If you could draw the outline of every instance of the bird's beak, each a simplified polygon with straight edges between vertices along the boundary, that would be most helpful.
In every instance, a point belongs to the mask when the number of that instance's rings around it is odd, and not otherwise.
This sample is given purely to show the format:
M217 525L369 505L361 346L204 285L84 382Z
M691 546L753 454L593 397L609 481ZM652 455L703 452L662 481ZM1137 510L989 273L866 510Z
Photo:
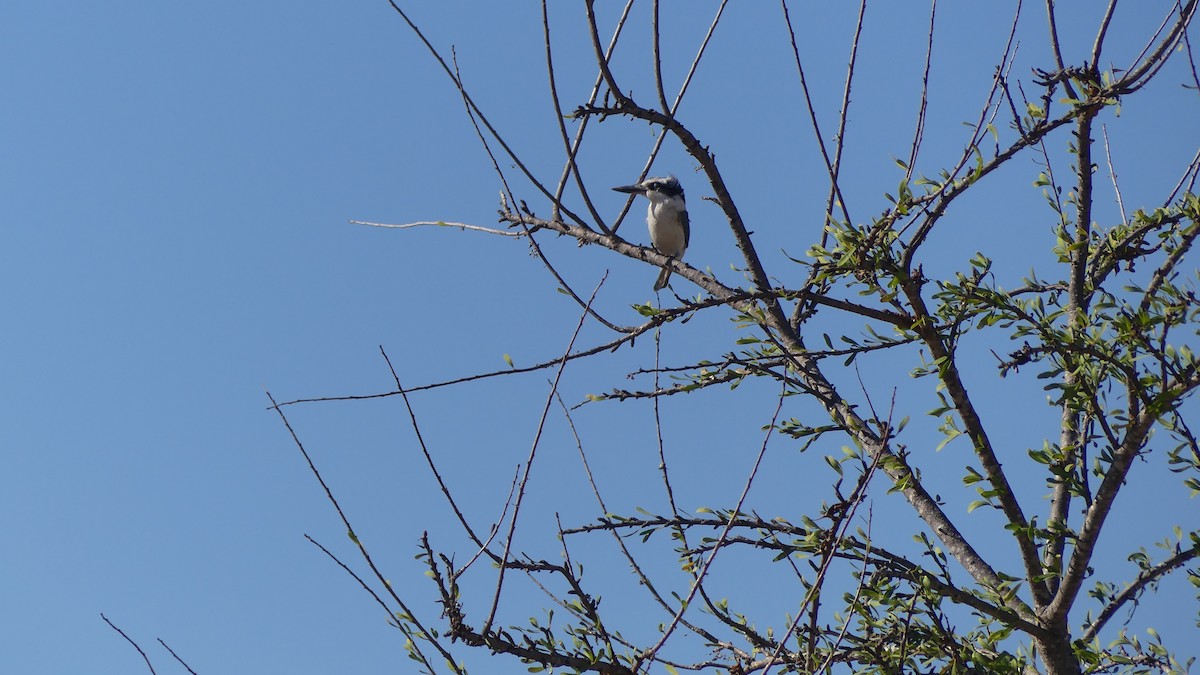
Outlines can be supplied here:
M646 194L646 188L639 184L634 185L622 186L611 188L615 191L630 194Z

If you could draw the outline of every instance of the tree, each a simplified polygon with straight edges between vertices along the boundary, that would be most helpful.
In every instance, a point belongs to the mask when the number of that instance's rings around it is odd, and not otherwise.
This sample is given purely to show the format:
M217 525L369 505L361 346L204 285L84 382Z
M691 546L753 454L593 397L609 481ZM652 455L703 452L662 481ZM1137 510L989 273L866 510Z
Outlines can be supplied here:
M1162 512L1135 528L1164 543L1157 553L1103 535L1140 501L1200 491L1200 447L1189 425L1189 402L1200 381L1192 345L1200 320L1191 247L1200 231L1199 154L1171 169L1178 180L1122 191L1108 132L1129 144L1174 133L1194 142L1195 111L1183 105L1170 111L1171 124L1150 126L1123 112L1173 76L1194 95L1200 85L1189 35L1197 2L1158 2L1153 27L1115 0L1064 25L1052 0L1038 24L1020 2L1007 22L981 27L979 41L1001 45L992 71L939 83L938 3L930 5L923 52L903 70L922 73L917 89L874 92L917 111L905 141L871 150L884 157L902 147L897 173L860 178L891 193L860 197L844 170L861 39L882 42L888 34L863 33L873 10L863 0L851 25L848 67L833 123L822 122L831 104L809 88L805 33L830 27L796 22L786 1L775 25L790 41L792 80L769 83L804 102L799 116L816 138L811 163L823 170L824 216L801 254L773 255L767 224L754 223L717 154L722 151L691 124L681 105L695 75L715 66L703 58L725 15L720 4L673 100L668 95L670 21L659 3L618 13L588 0L571 9L586 16L573 40L552 39L551 6L541 6L548 84L566 164L556 171L535 169L491 121L453 59L433 45L398 3L391 3L455 87L502 186L498 228L447 222L405 224L451 226L521 239L578 307L578 322L567 350L538 364L439 383L359 396L402 397L430 470L470 542L456 556L427 534L418 547L441 608L414 607L386 579L329 487L325 487L369 571L342 562L407 638L409 655L427 672L464 672L464 651L514 657L536 669L607 673L672 672L1182 672L1186 665L1152 628L1139 635L1114 622L1166 579L1182 577L1200 586L1200 533L1194 515ZM549 415L556 409L573 428L576 412L559 397L560 377L580 364L654 344L655 364L634 374L649 384L589 396L587 405L658 410L662 400L705 393L732 402L749 397L763 426L758 446L743 448L725 470L732 475L755 457L734 502L689 511L674 499L673 468L688 460L659 425L663 512L618 508L593 480L599 515L540 533L560 545L558 558L524 552L515 531L529 516L530 482ZM469 518L447 478L447 460L426 444L410 398L422 390L541 371L553 373L533 448L520 466L502 516L488 529ZM584 158L614 124L647 125L658 132L641 176L653 175L660 149L676 142L698 170L689 191L693 216L710 201L735 242L741 280L662 255L621 227L632 200L612 219ZM605 280L586 291L560 261L582 257L630 259L673 271L673 296L634 306L640 321L632 326L597 305ZM762 502L750 488L784 489L797 476L759 473L769 449L799 450L806 475L829 471L821 496ZM659 362L658 341L699 331L711 316L732 319L739 335L696 359ZM931 122L930 92L939 87L981 97L967 126ZM570 98L582 85L558 79L558 63L589 54L597 75L588 97ZM720 593L761 576L787 612L764 617L755 598ZM521 582L549 593L545 614L514 618L509 600ZM1165 458L1175 475L1170 484L1141 485L1138 465ZM632 25L648 25L649 68L633 59ZM971 227L980 211L1005 211L1003 232ZM1029 75L1017 66L1041 30L1046 32ZM711 87L686 110L721 106L721 87ZM591 582L597 568L629 570L622 582ZM1137 572L1113 579L1111 562L1128 558ZM588 345L577 342L585 325L608 333ZM1025 209L1029 178L1046 206ZM1014 448L1013 426L1042 442ZM1089 41L1066 36L1083 24L1092 27ZM563 236L587 247L574 251L555 248ZM952 451L965 470L938 468ZM1045 400L1054 414L1022 417ZM774 139L792 138L781 129L758 127ZM588 438L575 436L586 469ZM746 125L760 118L738 106ZM611 537L607 554L592 548Z

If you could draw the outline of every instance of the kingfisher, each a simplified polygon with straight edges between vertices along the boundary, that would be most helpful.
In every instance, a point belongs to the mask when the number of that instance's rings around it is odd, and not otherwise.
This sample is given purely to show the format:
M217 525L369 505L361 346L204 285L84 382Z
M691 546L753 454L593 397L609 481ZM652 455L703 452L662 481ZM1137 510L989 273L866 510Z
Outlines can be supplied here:
M652 244L659 253L675 260L682 260L690 239L690 227L683 189L677 178L673 176L647 178L638 184L611 188L618 192L644 195L649 201L647 213L647 223ZM660 291L667 286L672 272L668 267L664 267L655 282L654 291Z

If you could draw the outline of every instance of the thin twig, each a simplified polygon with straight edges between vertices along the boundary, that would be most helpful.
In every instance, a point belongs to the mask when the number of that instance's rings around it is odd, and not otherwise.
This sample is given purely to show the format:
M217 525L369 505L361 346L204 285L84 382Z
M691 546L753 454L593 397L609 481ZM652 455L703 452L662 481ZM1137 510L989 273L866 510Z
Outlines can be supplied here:
M1065 68L1065 63L1063 57L1061 43L1058 34L1054 0L1046 0L1046 4L1049 28L1049 35L1052 51L1058 71L1063 71ZM1063 83L1066 88L1070 98L1077 98L1077 95L1069 79L1065 79Z
M745 482L743 489L731 513L731 517L712 546L712 550L706 559L692 584L686 597L680 601L680 607L671 621L662 631L663 635L655 645L639 655L635 670L643 663L653 659L657 652L662 648L681 622L684 614L700 588L725 540L732 530L734 517L740 513L758 473L774 430L786 396L786 388L782 388L777 404L765 433L761 446Z
M491 559L498 562L500 558L490 551L489 547L499 532L499 525L506 519L508 509L512 503L520 474L520 469L518 465L510 482L509 492L504 501L501 512L491 527L488 539L481 543L478 549L464 565L456 569L454 573L455 580L462 575L482 556L486 553Z
M1168 60L1171 53L1180 39L1180 35L1186 31L1197 10L1198 0L1189 0L1188 4L1181 6L1177 5L1179 16L1167 34L1152 52L1150 50L1154 42L1168 23L1175 10L1168 13L1159 29L1150 40L1140 55L1126 71L1119 81L1111 85L1116 94L1132 93L1144 86L1152 79Z
M1110 0L1103 17L1094 42L1090 62L1093 68L1099 68L1099 64L1103 43L1116 8L1117 0Z
M1197 178L1200 174L1200 149L1198 149L1191 161L1183 173L1180 179L1163 203L1164 207L1173 202L1182 190L1186 192L1190 192L1194 189Z
M880 453L871 458L870 464L857 481L854 489L845 502L848 506L840 511L840 515L834 522L832 528L833 534L822 547L821 560L816 576L804 597L794 619L779 642L779 647L769 663L772 665L779 656L790 635L795 633L804 615L806 607L818 600L826 576L835 557L834 553L849 536L849 529L859 505L864 501L868 486L876 471L882 458ZM862 553L864 564L870 555L872 544L868 538ZM866 399L873 418L878 421L879 417L868 394ZM881 426L890 431L891 427L891 411L888 423ZM860 376L859 380L863 393L867 393ZM769 675L770 665L764 670L763 675ZM814 672L819 672L829 665L828 660L823 667ZM895 395L893 391L892 406L894 411ZM847 624L851 618L846 617Z
M1106 158L1106 162L1109 170L1111 181L1114 189L1115 197L1121 216L1121 224L1128 224L1128 219L1122 197L1118 182L1118 177L1114 167L1112 157L1107 130L1107 125L1103 124L1101 126Z
M462 96L465 104L472 114L472 120L477 117L501 146L507 155L532 185L547 198L553 199L553 193L542 184L495 129L487 118L469 95L461 81L437 49L429 41L420 29L400 7L395 0L388 0L390 4L422 42L454 84ZM562 212L582 227L584 221L571 211L563 208Z
M905 181L911 180L923 138L928 100L929 82L935 27L937 0L932 0L931 4L927 44L922 81L921 97L908 164L905 173Z
M515 232L456 222L432 221L423 221L401 224L394 224L355 220L349 220L351 224L365 225L370 227L396 229L407 229L426 226L453 228L464 230L478 231L490 234L512 237L520 237L529 235L524 231Z
M347 516L310 456L283 410L268 390L266 394L271 403L271 409L275 410L312 473L326 494L327 499L335 509L353 543L357 546L360 554L377 580L382 584L391 598L401 609L409 620L423 635L430 636L429 641L440 653L455 672L460 672L451 655L430 632L425 629L405 602L400 598L377 566L360 538L355 532Z
M669 615L674 612L634 557L624 540L616 530L608 530L639 582L639 586L647 590L656 603ZM562 400L561 395L556 393L556 397L562 410L579 452L583 470L599 506L603 518L610 514L590 467L584 447L568 408ZM685 627L712 643L718 642L718 638L707 631L685 620ZM569 533L563 532L559 536L564 536Z
M553 55L547 1L542 0L543 29L548 79L551 99L555 109L555 116L566 152L567 158L552 200L552 219L558 219L558 211L568 178L574 175L577 188L597 226L602 231L608 233L613 232L605 223L592 201L575 159L581 147L585 132L589 125L589 121L586 117L580 120L573 141L568 138L565 119L557 91L557 85L553 62ZM607 51L610 56L615 47L633 4L633 0L628 0L615 29ZM598 74L592 87L588 100L589 105L594 104L599 94L603 78Z
M154 675L155 671L148 657L141 647L122 630L114 624L101 612L101 617L104 621L106 623L117 632L137 650L144 660L151 674Z
M336 564L360 586L384 611L390 622L396 622L396 617L393 611L365 580L326 547L320 543L309 534L305 534L304 538L312 544Z
M440 489L469 538L478 546L486 548L485 544L476 534L457 504L437 467L427 446L420 428L418 421L407 392L402 385L397 372L384 348L380 344L379 349L396 385L396 393L401 396L409 416L410 423L421 451L432 474Z
M1187 56L1188 63L1193 80L1195 90L1200 94L1200 72L1198 72L1195 58L1190 41L1188 30L1184 29L1181 36L1185 47L1184 51ZM1181 0L1176 0L1176 6L1181 12L1182 8Z
M548 414L567 362L566 355L570 353L588 315L588 310L607 277L606 273L595 287L588 302L588 306L582 314L565 350L564 356L561 360L542 410L528 457L525 462L523 475L519 483L502 555L490 610L481 630L482 635L488 635L498 610L503 584L521 508Z
M196 671L194 670L181 658L160 638L156 638L159 643L182 665L184 666L187 671L193 675L197 675Z
M818 148L821 154L830 183L830 192L826 202L825 215L820 242L823 247L827 243L828 231L824 226L833 221L832 213L835 203L841 208L843 219L847 222L851 222L847 204L841 193L834 162L829 155L827 145L823 136L813 100L808 87L799 51L798 42L787 5L786 0L780 0L784 21L788 31L801 89L809 116L810 125L815 134Z
M662 70L662 58L659 23L660 9L660 0L652 0L651 5L652 56L655 87L661 109L665 114L670 114L671 110L667 102L663 85Z
M855 73L859 43L864 25L867 6L867 0L861 0L852 40L842 98L839 111L838 125L834 138L835 147L831 172L831 179L832 183L828 199L832 202L842 167L842 157L846 142L845 136L851 100L851 91Z

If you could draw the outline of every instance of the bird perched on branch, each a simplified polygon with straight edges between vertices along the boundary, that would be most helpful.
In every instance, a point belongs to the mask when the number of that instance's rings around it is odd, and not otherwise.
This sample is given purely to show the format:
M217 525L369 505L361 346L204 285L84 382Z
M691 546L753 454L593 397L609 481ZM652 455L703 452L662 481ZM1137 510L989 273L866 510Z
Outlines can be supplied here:
M647 220L652 245L660 253L676 260L682 260L690 239L690 224L685 202L684 191L678 180L673 176L649 178L635 185L614 187L613 190L624 193L644 195L649 201ZM659 291L667 286L671 273L670 268L664 267L658 277L654 286L655 291Z

